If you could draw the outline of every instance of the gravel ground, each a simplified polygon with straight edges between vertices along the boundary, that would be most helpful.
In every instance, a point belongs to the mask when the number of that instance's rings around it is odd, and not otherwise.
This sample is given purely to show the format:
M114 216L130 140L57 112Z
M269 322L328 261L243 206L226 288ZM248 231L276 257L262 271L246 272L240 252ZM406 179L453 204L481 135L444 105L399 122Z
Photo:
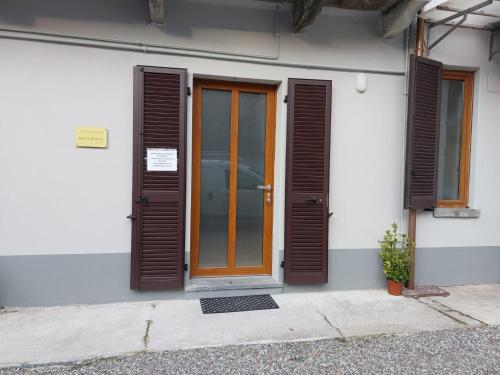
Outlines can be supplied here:
M141 353L128 356L46 366L22 368L11 368L0 370L0 374L182 374L399 374L500 374L500 327L483 327L467 329L355 338L272 344L246 345L173 351L160 353Z

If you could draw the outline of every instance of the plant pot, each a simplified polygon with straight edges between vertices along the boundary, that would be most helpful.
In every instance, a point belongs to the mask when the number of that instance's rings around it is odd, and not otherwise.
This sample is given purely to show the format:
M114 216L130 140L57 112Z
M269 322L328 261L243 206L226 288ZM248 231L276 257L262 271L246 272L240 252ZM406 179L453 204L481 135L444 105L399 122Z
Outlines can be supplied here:
M402 291L403 283L388 279L387 282L387 284L388 294L396 296L400 296L402 293Z

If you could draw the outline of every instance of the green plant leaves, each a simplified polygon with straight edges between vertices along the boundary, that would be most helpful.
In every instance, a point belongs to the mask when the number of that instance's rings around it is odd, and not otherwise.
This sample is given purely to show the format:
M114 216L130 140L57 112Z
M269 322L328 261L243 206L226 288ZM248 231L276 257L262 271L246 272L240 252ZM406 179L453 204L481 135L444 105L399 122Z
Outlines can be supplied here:
M399 282L406 282L409 277L410 258L409 255L409 245L408 236L405 234L398 233L398 224L393 223L390 230L385 231L384 240L381 244L381 251L379 255L383 263L383 271L387 279Z

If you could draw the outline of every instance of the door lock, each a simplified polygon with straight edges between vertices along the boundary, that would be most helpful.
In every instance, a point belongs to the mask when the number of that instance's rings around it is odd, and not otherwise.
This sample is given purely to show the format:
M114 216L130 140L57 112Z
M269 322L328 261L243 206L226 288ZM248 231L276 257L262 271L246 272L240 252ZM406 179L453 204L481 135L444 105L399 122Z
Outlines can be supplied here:
M268 206L270 206L272 201L271 194L271 192L267 192L266 195L266 202Z

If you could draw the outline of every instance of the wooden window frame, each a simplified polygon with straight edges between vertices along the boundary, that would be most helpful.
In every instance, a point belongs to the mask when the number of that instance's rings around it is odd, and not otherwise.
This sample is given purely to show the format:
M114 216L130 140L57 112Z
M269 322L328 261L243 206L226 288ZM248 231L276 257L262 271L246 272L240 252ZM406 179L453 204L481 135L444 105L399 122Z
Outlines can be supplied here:
M459 196L457 200L438 200L437 206L441 208L467 208L469 195L470 173L471 144L472 128L473 93L474 79L474 72L469 71L443 70L442 80L458 80L464 82L464 100L462 120L461 131L460 162L459 191Z

